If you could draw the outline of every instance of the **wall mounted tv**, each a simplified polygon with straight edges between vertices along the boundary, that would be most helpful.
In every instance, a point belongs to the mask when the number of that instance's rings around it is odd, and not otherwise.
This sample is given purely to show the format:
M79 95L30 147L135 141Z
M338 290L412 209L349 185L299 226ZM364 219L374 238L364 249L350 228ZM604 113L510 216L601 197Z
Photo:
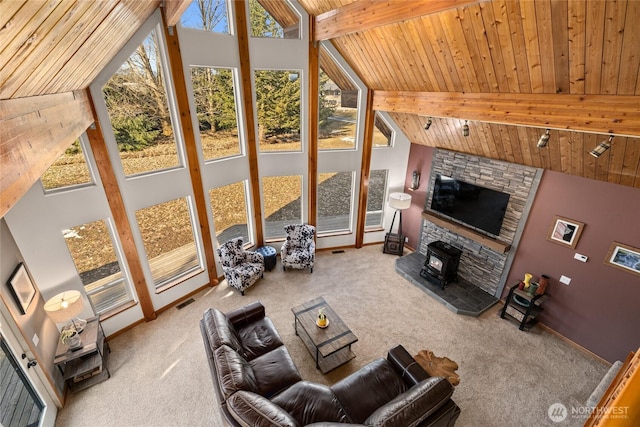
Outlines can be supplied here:
M431 210L435 211L469 226L482 230L494 236L499 236L510 195L505 193L472 184L443 175L437 174L435 180L431 205Z

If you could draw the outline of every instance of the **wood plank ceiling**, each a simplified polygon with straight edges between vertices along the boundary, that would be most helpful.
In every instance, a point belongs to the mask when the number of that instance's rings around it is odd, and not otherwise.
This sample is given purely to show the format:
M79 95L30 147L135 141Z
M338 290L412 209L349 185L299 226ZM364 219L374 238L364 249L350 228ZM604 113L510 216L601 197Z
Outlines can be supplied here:
M74 91L86 88L158 6L161 1L115 0L87 1L53 0L5 0L0 3L0 83L0 99L20 98L48 94Z
M640 31L633 27L640 21L640 2L632 0L565 0L419 1L411 2L414 11L400 11L404 2L389 1L317 0L299 0L307 12L316 17L316 39L331 37L331 42L374 93L374 105L389 112L412 142L434 147L439 147L640 188ZM597 159L588 153L610 134L617 133L610 149ZM497 94L517 94L506 110L499 110ZM537 149L537 142L546 127L551 128L549 146ZM376 26L356 25L368 16L382 23ZM400 93L398 104L405 105L395 106L388 102L387 93ZM461 136L464 119L469 119L470 136ZM429 7L437 11L416 17L416 9ZM433 116L433 123L428 132L423 128L428 116ZM445 93L452 94L445 106L439 103ZM556 103L565 103L563 109L546 107ZM517 115L530 115L524 123L516 119ZM628 129L613 129L625 121ZM531 102L539 106L540 111L532 112ZM407 102L413 95L422 102ZM566 130L589 129L589 133Z
M640 188L640 32L633 27L640 19L640 0L537 0L533 1L405 0L298 0L309 13L330 23L324 33L374 93L374 104L390 113L412 142L464 152ZM2 0L0 4L0 101L84 90L162 1L114 0L89 1L67 0ZM597 159L587 153L610 133L617 134L609 150ZM175 21L189 0L164 0ZM535 144L546 126L552 129L549 145L541 150ZM510 109L502 111L497 94L523 97L507 103ZM277 0L260 1L282 19ZM465 119L469 119L470 137L463 137L460 131ZM433 116L433 124L427 132L422 128L428 116ZM554 109L533 110L532 102L539 106L554 105ZM418 100L397 106L413 96Z

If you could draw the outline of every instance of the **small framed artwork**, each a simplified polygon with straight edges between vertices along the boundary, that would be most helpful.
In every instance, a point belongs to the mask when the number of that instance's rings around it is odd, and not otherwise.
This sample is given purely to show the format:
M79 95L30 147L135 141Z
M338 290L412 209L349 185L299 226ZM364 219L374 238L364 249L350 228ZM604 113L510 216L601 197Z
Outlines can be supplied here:
M20 310L22 314L26 314L30 305L36 294L36 290L29 276L23 263L20 263L10 277L7 283Z
M551 241L568 247L575 248L582 233L585 226L585 224L581 222L559 216L555 216L554 221L549 231L547 239Z
M640 249L617 242L613 242L607 254L604 262L609 265L640 276Z

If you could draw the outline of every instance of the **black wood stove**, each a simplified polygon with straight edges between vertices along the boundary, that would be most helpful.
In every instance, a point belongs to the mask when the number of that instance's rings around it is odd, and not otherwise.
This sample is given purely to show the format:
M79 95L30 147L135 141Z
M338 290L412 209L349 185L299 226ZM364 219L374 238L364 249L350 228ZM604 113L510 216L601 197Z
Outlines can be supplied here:
M448 283L457 280L457 271L462 251L442 241L435 241L427 245L427 256L424 264L421 270L420 275L428 280L437 282L443 290Z

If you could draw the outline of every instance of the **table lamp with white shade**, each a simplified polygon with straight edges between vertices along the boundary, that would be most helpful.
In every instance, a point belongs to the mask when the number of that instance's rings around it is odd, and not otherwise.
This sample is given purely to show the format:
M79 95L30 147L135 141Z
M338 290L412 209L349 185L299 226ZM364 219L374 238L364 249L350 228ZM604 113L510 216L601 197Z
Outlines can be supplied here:
M86 321L77 317L84 309L84 304L82 296L80 292L76 290L69 290L58 294L51 298L45 303L44 308L50 318L57 324L70 322L62 328L67 329L72 328L78 334L83 331L86 325Z

